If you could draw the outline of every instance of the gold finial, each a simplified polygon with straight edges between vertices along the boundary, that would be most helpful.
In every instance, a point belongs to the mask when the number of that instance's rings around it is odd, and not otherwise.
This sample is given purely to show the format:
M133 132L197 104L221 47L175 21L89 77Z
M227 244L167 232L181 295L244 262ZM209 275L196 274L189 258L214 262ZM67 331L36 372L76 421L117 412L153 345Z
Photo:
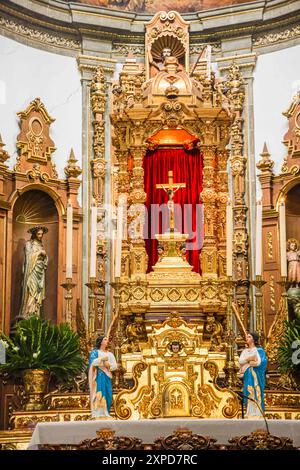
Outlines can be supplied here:
M9 154L8 153L3 147L5 147L5 143L4 145L1 134L0 135L0 165L2 162L2 164L9 158Z
M270 159L270 154L268 150L266 142L264 142L262 154L261 152L260 156L263 157L259 161L256 166L261 172L262 173L272 173L272 170L274 165L274 161Z
M82 172L81 168L77 165L76 166L77 160L74 153L73 148L71 148L70 155L67 163L68 163L64 170L65 173L68 179L71 178L78 178L78 177Z

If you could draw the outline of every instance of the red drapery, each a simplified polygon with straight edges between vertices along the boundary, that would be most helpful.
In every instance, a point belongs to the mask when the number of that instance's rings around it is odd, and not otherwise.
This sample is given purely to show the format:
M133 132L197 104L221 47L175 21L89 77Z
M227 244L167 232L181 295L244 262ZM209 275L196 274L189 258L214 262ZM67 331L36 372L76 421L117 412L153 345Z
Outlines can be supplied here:
M152 266L156 263L158 258L157 249L158 243L155 237L155 233L163 233L168 227L168 219L166 216L158 215L158 205L162 208L163 214L167 214L166 206L168 199L166 192L162 189L157 189L155 184L168 183L168 171L173 169L174 183L186 183L186 188L182 188L177 191L174 196L175 210L175 228L182 233L189 233L190 237L186 245L187 250L186 255L187 259L192 266L194 271L200 272L199 254L203 228L202 219L202 213L200 203L200 194L202 190L202 173L203 167L202 156L197 148L190 151L183 149L158 149L153 152L148 151L144 159L143 165L144 169L144 186L147 196L146 205L147 213L144 233L146 248L149 259L148 268L148 272L152 270Z

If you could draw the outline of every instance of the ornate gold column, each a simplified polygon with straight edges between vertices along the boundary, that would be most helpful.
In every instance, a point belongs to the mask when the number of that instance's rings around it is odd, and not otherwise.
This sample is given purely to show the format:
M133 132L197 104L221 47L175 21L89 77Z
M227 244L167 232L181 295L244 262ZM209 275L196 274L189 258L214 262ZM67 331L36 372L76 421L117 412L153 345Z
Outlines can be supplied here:
M7 159L8 161L9 155L8 153L5 149L4 151L5 144L3 143L1 135L0 136L0 195L3 195L4 193L4 184L5 174L8 168L6 164L5 163Z
M215 227L217 214L216 207L217 195L215 189L215 168L216 146L211 143L213 139L213 125L210 123L205 126L204 133L206 142L201 146L201 150L203 157L203 189L201 193L201 198L204 205L204 241L201 253L201 260L202 278L217 278L218 274L217 243L216 245Z
M218 150L218 166L217 179L218 177L217 186L218 195L217 200L217 222L218 248L218 269L219 277L226 277L226 207L228 199L228 177L227 170L228 150L224 149L222 150Z
M103 332L104 328L105 310L105 266L107 255L106 248L104 220L105 218L105 211L103 207L104 201L105 175L106 171L105 150L105 112L107 97L107 83L103 69L100 65L96 71L90 86L90 93L91 105L93 116L93 157L90 162L90 166L92 179L92 197L95 199L97 207L97 260L96 279L90 279L87 284L90 290L89 297L89 314L90 318L89 325L93 324L95 330Z
M115 151L115 155L118 162L118 168L119 166L118 175L118 185L117 183L118 191L118 195L123 194L128 198L130 191L130 186L128 166L128 159L129 157L127 149L121 150L120 149ZM122 248L121 271L121 275L120 279L121 283L129 281L130 271L130 247L129 242L127 238L122 241ZM126 208L128 211L128 204Z
M145 247L145 243L143 235L143 229L145 218L145 208L144 204L146 200L146 194L144 190L144 179L143 160L146 150L144 146L131 147L131 153L133 158L132 183L132 188L130 196L133 210L134 208L135 218L134 230L131 234L130 264L131 276L131 280L146 280L146 275L148 259Z
M229 73L227 83L229 90L228 96L232 105L233 110L235 117L233 125L231 127L231 156L230 161L233 183L233 202L234 224L234 271L237 282L236 293L236 298L243 323L247 329L249 325L249 288L248 243L247 220L247 208L245 200L246 159L243 155L244 144L243 129L244 122L243 115L243 108L245 95L244 88L244 82L240 70L239 65L233 62L229 69Z
M93 147L94 153L92 161L91 159L92 183L92 194L98 204L102 204L104 201L104 185L106 161L105 160L105 123L104 118L106 102L106 94L107 86L105 77L102 68L98 67L90 86L91 94L91 105L94 119L92 123L94 132L93 135Z

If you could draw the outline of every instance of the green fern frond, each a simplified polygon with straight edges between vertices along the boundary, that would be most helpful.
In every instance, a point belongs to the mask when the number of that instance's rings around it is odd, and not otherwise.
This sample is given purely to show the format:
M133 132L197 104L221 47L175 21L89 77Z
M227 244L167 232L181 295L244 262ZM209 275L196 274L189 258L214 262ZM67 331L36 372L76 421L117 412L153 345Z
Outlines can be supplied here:
M6 353L6 363L0 366L1 370L5 370L12 375L20 375L23 370L28 369L41 369L48 370L54 374L60 381L67 381L73 378L85 368L85 362L80 350L80 338L67 324L57 325L52 324L47 321L34 316L26 320L22 320L17 324L16 331L11 338L1 335L0 338L8 343L8 347Z
M281 372L285 373L293 370L300 369L300 364L296 364L293 360L293 354L295 350L292 346L295 341L300 340L300 318L292 321L285 321L285 333L280 343L278 350L278 354L279 368Z

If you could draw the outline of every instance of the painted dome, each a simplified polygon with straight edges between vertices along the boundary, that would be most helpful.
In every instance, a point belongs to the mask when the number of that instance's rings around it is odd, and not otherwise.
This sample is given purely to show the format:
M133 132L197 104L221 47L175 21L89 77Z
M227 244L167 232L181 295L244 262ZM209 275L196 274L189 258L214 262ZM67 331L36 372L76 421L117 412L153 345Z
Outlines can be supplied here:
M88 4L104 8L144 13L155 13L159 11L167 11L174 10L183 13L193 12L215 8L220 8L232 5L248 3L254 0L77 0L78 3Z

